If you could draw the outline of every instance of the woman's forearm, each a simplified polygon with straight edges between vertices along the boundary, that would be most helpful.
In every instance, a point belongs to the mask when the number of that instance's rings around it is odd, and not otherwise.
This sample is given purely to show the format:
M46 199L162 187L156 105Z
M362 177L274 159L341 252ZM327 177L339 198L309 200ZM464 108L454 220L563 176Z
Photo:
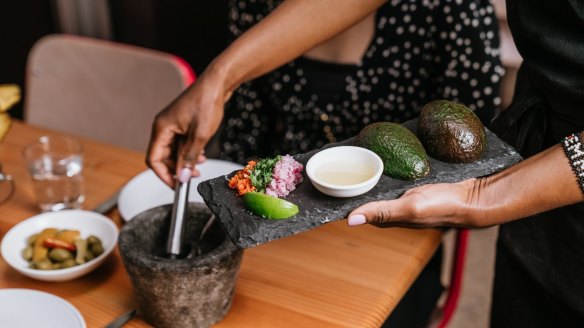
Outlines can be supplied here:
M492 176L476 180L469 204L478 206L480 210L476 218L478 226L485 226L502 223L529 216L538 213L579 202L584 199L573 171L561 145L558 144L532 157L525 160L510 168Z
M315 46L355 24L382 5L387 0L286 0L277 9L231 44L226 50L215 59L211 66L225 78L227 90L231 91L244 82L250 80L276 68L296 58Z

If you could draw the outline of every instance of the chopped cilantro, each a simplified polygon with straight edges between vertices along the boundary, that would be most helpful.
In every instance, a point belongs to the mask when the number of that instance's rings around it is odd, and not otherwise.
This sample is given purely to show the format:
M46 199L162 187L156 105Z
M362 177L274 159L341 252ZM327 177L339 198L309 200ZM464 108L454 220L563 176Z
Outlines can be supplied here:
M250 176L251 181L253 186L260 192L264 192L267 185L271 182L272 178L272 174L275 166L278 161L280 161L281 157L280 155L273 158L267 158L259 160Z

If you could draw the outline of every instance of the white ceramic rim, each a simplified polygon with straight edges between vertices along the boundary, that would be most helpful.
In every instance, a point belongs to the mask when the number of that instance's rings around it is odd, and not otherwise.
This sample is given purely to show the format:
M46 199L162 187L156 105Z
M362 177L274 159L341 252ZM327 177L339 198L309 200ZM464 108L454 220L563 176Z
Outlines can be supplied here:
M86 323L83 316L78 309L66 300L60 297L47 292L32 289L18 288L7 288L0 290L0 295L5 294L13 298L13 293L21 294L21 296L35 295L39 297L47 299L47 301L52 301L57 303L61 305L67 312L71 314L71 318L78 322L77 323L79 328L87 328ZM45 322L45 324L51 324L46 322ZM30 309L26 310L30 312Z
M373 181L379 179L382 173L384 168L383 163L381 159L377 154L372 151L368 149L356 146L338 146L336 147L328 148L318 152L309 159L306 165L306 172L311 181L314 181L318 184L322 186L330 189L341 190L348 190L360 188L369 185ZM369 155L378 163L376 172L368 179L364 181L357 184L347 185L337 185L324 182L314 176L313 172L316 168L313 168L314 162L318 160L318 158L322 156L328 152L339 151L339 148L348 149L351 151L361 152Z
M174 197L174 191L164 184L155 174L150 168L141 172L128 181L122 188L118 198L118 209L123 220L127 222L140 213L156 207L168 204L172 204ZM243 166L237 163L216 159L208 159L197 166L202 176L190 180L190 187L189 202L193 202L204 203L202 198L198 192L197 187L199 183L205 180L227 175L232 172L243 168ZM153 196L157 197L154 201Z
M67 210L52 212L44 212L31 217L22 221L15 225L9 230L5 234L0 245L0 251L4 260L14 269L30 277L38 276L39 277L56 277L75 273L78 271L83 271L88 267L100 262L111 253L117 244L119 230L112 220L96 212L76 209ZM103 253L94 259L85 263L69 268L54 270L39 270L21 266L20 263L16 263L12 260L13 256L4 256L11 252L8 241L15 232L27 225L32 224L36 221L46 220L46 216L57 215L62 212L66 212L72 214L87 215L104 223L110 228L113 234L111 243L105 248ZM54 224L58 226L60 224Z

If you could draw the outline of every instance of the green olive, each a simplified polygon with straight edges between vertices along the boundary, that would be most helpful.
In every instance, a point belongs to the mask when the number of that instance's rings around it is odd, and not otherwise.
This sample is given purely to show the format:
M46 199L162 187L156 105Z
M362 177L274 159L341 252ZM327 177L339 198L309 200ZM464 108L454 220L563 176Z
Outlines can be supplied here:
M62 268L62 264L60 263L52 263L52 265L51 269L55 270L60 269Z
M72 259L73 258L73 254L67 250L62 248L54 248L50 250L49 254L49 258L54 261L61 262L62 262L68 259Z
M43 260L35 262L33 262L33 267L34 269L43 270L51 270L52 268L52 263L50 260L46 259Z
M90 251L96 256L97 256L101 255L104 251L103 247L101 243L96 243L91 246Z
M39 233L35 234L34 234L30 236L27 240L28 245L33 245L39 235Z
M89 249L85 255L85 259L86 261L90 261L94 259L96 257L94 253L90 250Z
M74 259L71 258L66 260L61 263L61 268L63 269L72 267L77 265L77 264Z
M92 235L88 237L87 240L88 245L92 245L100 243L98 244L101 244L102 243L100 239L97 237L93 235Z
M22 256L26 261L30 261L32 259L33 253L33 247L31 246L27 246L22 252Z

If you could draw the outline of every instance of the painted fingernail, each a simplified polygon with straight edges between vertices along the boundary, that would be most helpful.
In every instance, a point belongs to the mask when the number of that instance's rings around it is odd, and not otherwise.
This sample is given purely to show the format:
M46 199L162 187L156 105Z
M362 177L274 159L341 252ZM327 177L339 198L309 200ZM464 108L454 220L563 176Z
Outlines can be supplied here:
M178 178L178 179L181 183L185 183L189 181L192 175L192 170L189 168L182 168L180 172Z
M365 216L361 214L357 214L350 216L348 219L348 225L351 226L361 225L366 223L367 221Z

